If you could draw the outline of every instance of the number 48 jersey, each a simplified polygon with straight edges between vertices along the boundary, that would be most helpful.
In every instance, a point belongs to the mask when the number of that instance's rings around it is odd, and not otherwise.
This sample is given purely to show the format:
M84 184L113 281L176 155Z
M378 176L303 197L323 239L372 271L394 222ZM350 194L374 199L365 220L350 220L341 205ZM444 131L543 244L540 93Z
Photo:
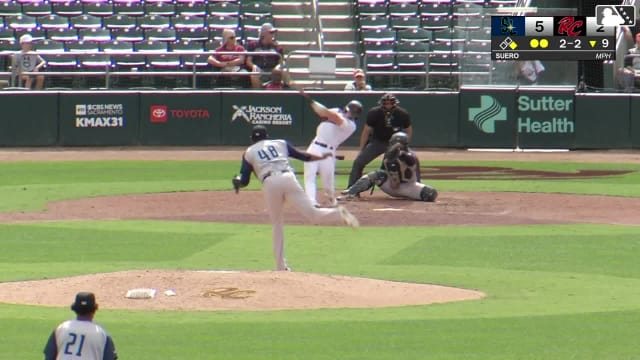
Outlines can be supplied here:
M117 357L112 339L102 327L90 321L74 320L68 320L59 325L51 335L45 349L45 359L68 360L115 360Z
M249 147L244 154L244 160L250 164L259 179L263 179L269 172L284 171L292 171L288 157L290 146L285 140L271 139L266 139L257 142Z

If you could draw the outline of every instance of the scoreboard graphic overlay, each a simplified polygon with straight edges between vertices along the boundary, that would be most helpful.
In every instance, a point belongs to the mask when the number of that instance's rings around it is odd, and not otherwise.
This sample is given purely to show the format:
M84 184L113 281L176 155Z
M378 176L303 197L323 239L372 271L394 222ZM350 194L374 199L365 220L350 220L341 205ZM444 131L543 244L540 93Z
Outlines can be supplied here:
M615 42L616 26L599 25L597 17L572 16L536 17L514 16L491 16L491 55L493 60L615 60Z

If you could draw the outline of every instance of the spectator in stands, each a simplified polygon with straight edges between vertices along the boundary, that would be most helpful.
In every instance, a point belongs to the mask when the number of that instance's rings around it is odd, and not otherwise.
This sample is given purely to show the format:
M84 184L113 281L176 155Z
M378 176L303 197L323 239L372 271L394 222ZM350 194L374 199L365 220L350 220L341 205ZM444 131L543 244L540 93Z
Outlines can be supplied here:
M277 67L271 70L271 80L263 84L261 88L268 90L277 90L290 89L290 86L283 80L283 76L282 71Z
M215 53L226 52L236 52L243 53L238 55L232 54L215 54L208 57L207 62L220 71L225 72L247 72L245 65L245 48L237 43L235 32L234 30L228 28L223 30L222 35L223 38L221 46L215 49ZM241 85L241 87L245 87L246 81L246 76L230 76L220 75L217 82L219 86L232 86Z
M353 76L353 81L346 84L345 90L354 91L371 91L372 87L366 83L366 77L364 71L361 69L355 69Z
M528 60L526 61L519 61L515 62L516 69L515 67L516 76L518 83L522 85L535 85L539 82L541 75L545 70L544 65L538 60L532 61Z
M640 32L635 35L635 46L628 49L627 54L624 59L623 67L620 72L621 80L621 86L627 91L632 91L635 87L639 87L640 83Z
M32 89L34 77L33 75L26 75L25 72L39 72L46 64L44 59L32 50L32 36L28 34L24 34L19 39L21 50L12 57L12 75L13 79L17 79L17 86ZM35 89L42 89L44 84L44 75L35 75Z
M278 67L282 64L283 54L283 49L278 44L274 37L278 30L270 23L264 23L261 27L258 40L248 43L247 50L251 52L273 52L273 55L269 54L257 55L249 55L247 58L247 68L253 73L251 76L251 83L253 88L260 88L263 82L267 80L263 78L265 72L271 72L274 68Z

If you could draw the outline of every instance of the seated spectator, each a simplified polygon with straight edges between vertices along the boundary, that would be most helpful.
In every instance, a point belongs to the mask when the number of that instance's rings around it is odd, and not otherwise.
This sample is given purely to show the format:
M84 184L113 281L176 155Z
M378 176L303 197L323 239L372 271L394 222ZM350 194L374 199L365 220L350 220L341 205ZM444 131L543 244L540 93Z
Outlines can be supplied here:
M536 60L532 61L528 60L526 61L516 61L515 66L516 78L519 84L524 85L537 85L543 72L545 71L545 67L540 61Z
M640 87L640 33L635 34L635 46L627 50L627 54L624 59L623 67L618 74L621 78L621 86L627 91L631 91L635 88Z
M346 84L345 90L354 91L371 91L372 87L366 83L366 77L364 71L361 69L355 69L353 76L353 81Z
M266 80L261 73L267 73L271 71L282 63L283 49L280 47L275 39L275 35L278 30L270 23L266 23L261 26L261 29L259 35L259 40L250 42L247 47L247 50L251 52L272 52L275 54L251 55L247 56L247 68L253 73L251 76L251 83L253 88L260 88L262 83Z
M226 52L240 52L243 54L215 54L208 57L207 62L220 71L225 72L247 72L245 66L245 48L237 43L235 32L231 29L224 29L222 33L222 45L214 50L215 53ZM230 76L220 75L217 82L219 86L238 86L245 87L246 80L246 76Z
M32 89L34 76L23 74L26 72L38 72L44 67L46 63L44 59L32 50L32 36L28 34L24 34L19 39L21 50L12 56L12 77L17 80L16 86ZM44 75L35 75L35 89L42 89L44 85Z
M283 79L282 70L277 67L272 70L271 75L271 80L263 84L261 88L268 90L277 90L290 89L290 87Z

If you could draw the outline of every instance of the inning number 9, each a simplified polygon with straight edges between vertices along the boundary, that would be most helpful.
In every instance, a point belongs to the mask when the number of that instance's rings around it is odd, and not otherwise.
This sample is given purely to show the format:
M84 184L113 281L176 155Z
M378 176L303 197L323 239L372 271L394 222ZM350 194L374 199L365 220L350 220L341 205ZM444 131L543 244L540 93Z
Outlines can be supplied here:
M276 149L273 145L270 145L258 151L258 155L260 159L267 160L271 160L272 158L276 158L280 155Z

